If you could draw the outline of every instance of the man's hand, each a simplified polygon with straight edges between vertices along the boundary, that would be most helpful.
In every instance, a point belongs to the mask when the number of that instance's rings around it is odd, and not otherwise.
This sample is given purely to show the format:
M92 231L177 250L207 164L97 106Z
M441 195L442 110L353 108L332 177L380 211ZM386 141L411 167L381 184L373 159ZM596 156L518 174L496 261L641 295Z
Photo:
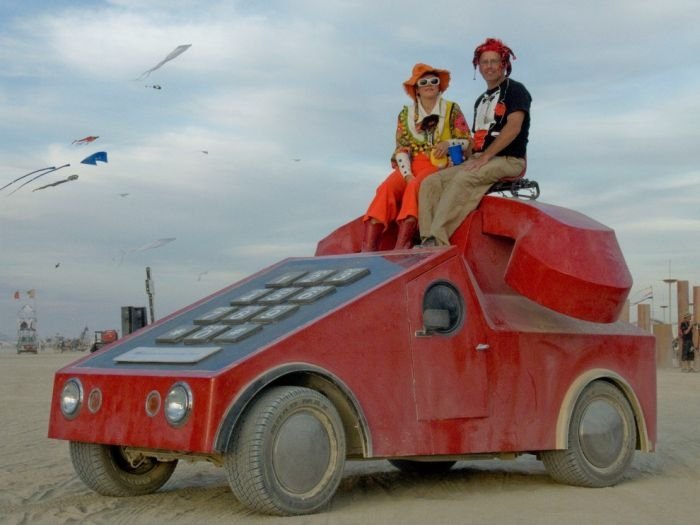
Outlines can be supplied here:
M462 164L465 170L471 171L475 171L481 168L489 162L490 158L485 155L481 155L477 157L473 156L469 158L466 162Z

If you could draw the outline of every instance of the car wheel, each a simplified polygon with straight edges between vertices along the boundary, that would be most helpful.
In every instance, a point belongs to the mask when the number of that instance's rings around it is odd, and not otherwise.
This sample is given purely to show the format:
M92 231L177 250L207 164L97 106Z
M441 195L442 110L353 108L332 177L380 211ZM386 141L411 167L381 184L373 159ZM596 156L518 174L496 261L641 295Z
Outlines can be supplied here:
M225 465L231 489L240 502L254 510L270 514L285 515L307 514L318 511L330 501L336 490L342 476L345 460L345 439L342 421L328 398L311 389L296 387L275 387L264 393L245 412L232 433L225 458Z
M404 473L418 475L427 475L440 474L449 471L456 462L454 461L420 461L397 459L391 459L393 460L388 460L390 464L399 470Z
M141 457L137 463L130 462L124 452L122 447L98 444L77 442L70 442L70 455L75 470L79 477L89 488L102 495L120 497L142 495L153 493L168 481L176 467L177 461L162 462L153 458Z
M628 401L619 389L609 383L602 381L595 381L586 387L577 401L571 417L568 434L569 445L567 450L547 451L541 454L541 458L549 474L557 481L573 485L592 487L602 487L614 485L620 481L633 459L636 443L636 427L633 413Z

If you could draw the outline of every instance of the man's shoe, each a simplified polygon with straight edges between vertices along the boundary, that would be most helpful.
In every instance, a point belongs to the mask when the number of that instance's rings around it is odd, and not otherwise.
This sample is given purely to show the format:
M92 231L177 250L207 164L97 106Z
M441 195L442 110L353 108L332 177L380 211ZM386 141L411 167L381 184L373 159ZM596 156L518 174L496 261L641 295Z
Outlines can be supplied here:
M420 249L438 247L437 242L435 238L431 236L431 237L426 238L421 244L414 246L414 249Z

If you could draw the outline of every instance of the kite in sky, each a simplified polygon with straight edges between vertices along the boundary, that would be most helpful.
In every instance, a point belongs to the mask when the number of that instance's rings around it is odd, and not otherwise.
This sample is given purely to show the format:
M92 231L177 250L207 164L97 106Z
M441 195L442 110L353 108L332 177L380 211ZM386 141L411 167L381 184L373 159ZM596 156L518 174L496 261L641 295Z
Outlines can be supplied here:
M59 180L59 181L41 186L32 190L33 192L44 189L50 187L54 187L64 183L76 180L79 178L77 174L73 174L71 175L65 179Z
M70 166L70 164L66 164L58 167L54 166L40 169L31 172L15 179L1 188L0 187L0 191L6 188L12 184L31 175L36 175L30 179L22 184L13 191L7 195L11 195L26 185L39 178L43 176L66 167Z
M6 188L12 184L24 178L37 173L45 171L49 172L58 169L54 166L50 167L49 167L36 170L28 173L17 178L0 188L0 192Z
M162 88L161 86L157 84L152 84L154 85L146 85L143 87L155 89L156 90L161 90Z
M99 161L106 163L108 162L107 157L107 152L101 151L92 154L81 161L81 163L86 164L96 165L98 160Z
M87 136L81 139L77 139L72 142L72 144L81 145L86 145L98 139L100 137L98 136Z
M139 252L160 247L173 241L177 238L163 238L148 243L140 247L134 248L127 250L130 252Z
M191 44L187 44L185 45L179 45L161 61L153 67L147 70L140 75L137 80L143 80L149 76L152 72L158 69L168 62L174 59L191 47Z
M161 247L177 239L173 237L171 238L164 238L155 240L143 245L138 247L130 248L124 250L120 250L119 265L122 262L127 254L144 251Z

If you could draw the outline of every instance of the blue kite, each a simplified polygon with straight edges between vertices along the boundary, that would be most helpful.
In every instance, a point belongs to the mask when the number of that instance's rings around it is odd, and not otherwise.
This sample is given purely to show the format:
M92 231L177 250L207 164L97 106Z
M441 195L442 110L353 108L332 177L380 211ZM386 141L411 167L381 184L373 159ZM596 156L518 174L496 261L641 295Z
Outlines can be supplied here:
M103 151L101 151L92 154L81 161L81 163L95 165L96 165L98 160L99 161L106 163L108 162L107 153Z

